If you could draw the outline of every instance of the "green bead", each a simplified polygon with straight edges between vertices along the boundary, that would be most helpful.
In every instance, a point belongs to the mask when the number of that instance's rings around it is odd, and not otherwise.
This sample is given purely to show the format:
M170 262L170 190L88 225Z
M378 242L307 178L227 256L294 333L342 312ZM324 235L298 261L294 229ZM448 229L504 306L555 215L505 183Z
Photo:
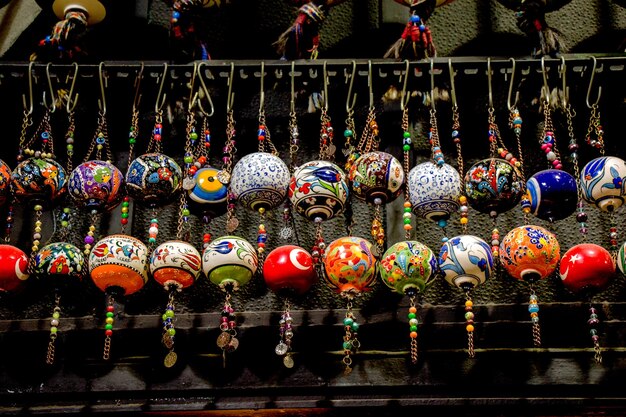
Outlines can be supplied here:
M344 317L343 324L346 326L351 326L353 324L354 320L352 318L348 317L346 317L345 319Z
M187 209L183 209L182 213L184 217L185 216L189 216L190 215L190 211Z
M67 148L68 151L72 151L73 149L73 145L71 144L67 144L66 148Z
M105 330L112 330L113 328L113 324L106 324L105 326Z
M411 136L410 132L406 131L403 133L403 137L406 138L410 138Z
M61 226L64 227L68 227L69 224L68 221L61 221Z
M158 223L158 219L154 218L149 222L154 223Z
M134 138L130 138L129 140L129 144L134 145L136 143L136 139Z
M350 341L347 341L343 342L343 349L346 350L351 350L352 348L352 343Z
M415 332L418 331L418 326L410 326L410 330L411 332Z
M411 219L409 218L404 218L403 220L404 224L411 224Z
M353 332L357 332L360 326L357 322L354 322L351 326L351 328Z
M152 237L149 238L149 243L156 243L156 238Z
M61 318L60 317L60 313L59 312L55 312L52 314L52 318L57 319Z
M127 218L129 217L129 213L121 213L121 217L123 218Z
M70 208L67 208L67 207L63 209L63 212L67 214L71 213L70 212Z
M58 330L57 327L51 327L50 329L50 333L52 334L56 334Z
M346 129L344 132L344 137L348 137L353 136L353 131L349 129Z
M416 314L414 313L409 313L408 316L409 319L413 319L416 318Z
M167 332L169 336L173 336L177 333L176 332L175 328L169 328L167 331Z
M199 135L195 132L193 132L190 134L190 138L193 140L197 140L198 136Z
M188 164L194 163L193 162L193 157L191 156L185 156L184 158L184 162Z
M411 211L411 207L404 207L403 210L406 213L410 213Z
M167 318L171 318L174 317L174 311L172 310L166 310L165 315Z
M403 151L409 151L410 149L410 145L403 145Z
M107 318L113 318L114 316L114 312L107 312L106 315Z
M122 207L129 207L129 202L125 201L123 202L122 203Z
M162 316L162 321L166 321L167 317L164 313Z

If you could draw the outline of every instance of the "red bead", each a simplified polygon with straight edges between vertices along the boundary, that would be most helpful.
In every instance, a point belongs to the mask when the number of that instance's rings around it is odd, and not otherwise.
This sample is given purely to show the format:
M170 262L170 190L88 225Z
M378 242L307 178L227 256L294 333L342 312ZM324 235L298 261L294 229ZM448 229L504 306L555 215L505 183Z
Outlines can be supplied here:
M155 134L154 136L154 140L159 141L161 141L161 135L159 134Z
M107 312L114 312L114 306L110 305L111 306L107 306L106 309Z
M113 335L113 331L111 330L106 330L105 333L105 335L110 337L111 336Z
M121 223L122 225L126 225L128 224L128 220L127 218L123 218L122 220L121 218Z

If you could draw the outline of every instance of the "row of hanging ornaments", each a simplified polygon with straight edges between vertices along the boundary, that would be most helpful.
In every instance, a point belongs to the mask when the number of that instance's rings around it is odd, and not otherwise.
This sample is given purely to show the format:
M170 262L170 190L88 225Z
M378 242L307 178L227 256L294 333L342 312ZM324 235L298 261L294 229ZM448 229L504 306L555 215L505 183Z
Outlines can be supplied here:
M225 354L238 349L237 321L230 297L259 271L270 289L285 299L276 350L286 367L294 366L292 352L293 327L288 292L305 293L320 277L346 301L342 349L346 373L351 371L352 356L359 347L359 325L351 306L355 297L371 288L377 275L393 291L408 296L410 303L408 314L411 362L418 362L418 301L438 274L465 293L465 314L469 356L474 356L472 290L492 277L497 261L511 276L527 283L534 347L541 346L538 297L533 286L557 270L565 287L588 298L606 287L615 270L615 256L623 273L626 266L625 245L619 249L615 213L624 201L626 162L616 157L605 155L598 100L592 106L586 143L599 153L580 170L571 104L564 102L569 134L569 150L574 176L565 171L553 128L547 87L542 89L544 131L538 146L546 155L548 168L526 179L522 159L505 148L490 102L485 137L490 146L490 155L468 168L464 179L445 160L439 141L435 103L431 100L429 136L432 160L410 167L409 94L401 99L403 161L378 149L380 135L373 99L362 132L357 134L352 107L356 97L350 97L344 137L345 171L334 162L335 135L328 112L327 91L321 106L319 158L298 164L299 133L295 105L291 102L289 167L278 156L265 120L263 84L258 119L258 151L242 157L235 165L236 135L232 94L228 96L226 140L220 157L211 157L212 139L208 121L214 109L201 73L203 63L195 65L187 109L187 122L183 166L162 153L165 94L159 94L155 106L155 121L147 149L137 149L141 71L137 75L129 139L128 169L125 175L114 165L108 136L105 93L99 101L98 124L83 160L74 168L74 110L78 96L70 92L67 98L66 166L57 162L50 122L57 105L44 99L45 111L41 121L29 139L26 130L31 124L32 107L25 111L15 170L2 161L0 172L2 201L8 208L5 244L0 245L0 290L10 293L32 274L54 281L56 289L46 362L54 364L55 342L61 320L61 297L64 286L76 284L86 273L107 296L103 359L109 359L116 316L115 300L141 290L150 275L170 294L163 315L164 365L171 368L176 362L175 293L193 285L202 272L225 293L217 343ZM373 243L350 233L327 244L324 238L324 222L346 211L351 196L374 206L371 228ZM308 249L284 244L265 254L269 231L264 224L267 211L282 208L285 225L279 233L286 241L293 241L292 210L311 221L315 228L314 246ZM532 223L530 215L556 222L574 214L580 224L581 242L562 254L554 233ZM10 243L15 201L34 212L31 256ZM405 239L386 249L381 210L402 194L404 201L402 225ZM587 240L585 202L597 206L611 222L609 251ZM412 237L412 215L433 221L441 228L444 242L438 254ZM127 234L130 199L151 213L147 244ZM233 234L238 227L235 203L259 214L257 245ZM161 241L159 230L159 209L178 198L178 221L175 240ZM61 202L59 240L42 247L42 213ZM486 240L467 234L468 206L493 218L493 227ZM501 236L497 226L497 216L521 203L525 224ZM121 213L120 233L98 238L100 215L120 205ZM71 214L79 211L90 218L81 248L72 243L69 232L80 227ZM453 134L459 171L464 172L458 106L453 106ZM510 106L510 126L516 138L518 155L522 154L520 139L522 120L515 103ZM597 362L601 362L596 310L590 305L589 325ZM453 213L459 212L463 235L446 238L445 228ZM225 214L227 235L213 239L209 231L212 219ZM192 237L189 221L192 212L202 220L203 236ZM202 254L191 242L202 239ZM165 70L160 86L162 91L167 74Z

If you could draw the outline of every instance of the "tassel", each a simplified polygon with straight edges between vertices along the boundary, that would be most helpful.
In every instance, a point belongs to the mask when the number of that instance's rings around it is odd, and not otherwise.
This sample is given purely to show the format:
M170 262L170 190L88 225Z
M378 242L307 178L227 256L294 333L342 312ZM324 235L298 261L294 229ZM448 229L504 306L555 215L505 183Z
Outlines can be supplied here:
M534 45L533 57L549 56L554 57L564 50L561 33L547 24L545 18L546 0L523 0L520 8L516 11L517 27L521 30L533 40Z
M324 9L325 3L319 5L314 2L308 2L300 7L298 11L298 15L292 26L282 33L274 45L278 53L281 55L282 59L292 60L299 59L316 59L319 45L319 32L320 26L325 18ZM302 4L302 1L297 2Z
M426 20L430 17L436 5L436 0L413 0L410 8L411 14L409 20L401 36L385 53L384 58L388 58L417 60L436 56L436 50L429 27L426 24Z
M85 12L81 10L70 10L65 14L65 18L54 25L52 33L39 42L39 48L46 51L50 51L51 58L55 56L60 59L66 58L73 59L74 55L81 52L81 49L76 45L78 37L86 30L87 24L87 16ZM30 60L37 60L37 55L33 54Z

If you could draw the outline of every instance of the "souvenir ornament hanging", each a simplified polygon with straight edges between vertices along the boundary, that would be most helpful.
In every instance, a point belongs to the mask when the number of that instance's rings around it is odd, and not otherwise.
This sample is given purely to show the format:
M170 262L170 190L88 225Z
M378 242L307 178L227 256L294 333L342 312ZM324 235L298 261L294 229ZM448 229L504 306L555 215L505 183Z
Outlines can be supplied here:
M10 190L11 174L12 175L10 167L2 160L0 160L0 207L5 205L8 199L11 195Z
M206 60L211 59L208 49L207 39L209 35L205 32L209 26L208 22L203 18L206 9L215 7L219 8L225 2L200 0L175 0L170 2L172 3L172 9L170 21L171 25L171 33L173 38L178 44L176 49L185 53L185 57L186 61L193 60Z
M443 244L438 257L439 268L444 275L445 280L450 284L463 290L466 296L465 309L466 330L468 335L468 357L475 357L474 346L474 323L473 302L471 296L471 291L489 279L492 275L494 264L491 247L483 240L473 235L462 235L451 238Z
M492 215L496 215L510 210L518 204L522 196L523 186L521 179L521 175L518 169L508 161L500 158L490 158L479 161L469 168L465 177L465 192L470 206L480 212Z
M90 160L77 166L71 174L69 179L68 188L69 193L77 204L78 208L99 212L108 211L116 207L121 201L123 197L121 192L124 182L124 177L120 170L110 162L98 160Z
M28 256L21 249L9 244L0 244L0 294L7 293L12 293L17 291L22 288L24 284L29 277L28 267L29 263Z
M352 301L363 292L369 291L375 281L376 269L376 258L373 253L371 243L359 237L348 236L337 239L329 244L324 261L325 279L330 288L336 290L343 298L347 299L347 310L343 323L345 331L343 342L345 373L351 373L352 356L360 346L358 335L359 325L356 321L352 308Z
M383 58L389 58L415 60L419 60L436 56L436 49L433 42L431 30L426 24L439 2L435 0L394 0L400 4L409 7L410 16L401 36L389 49L385 54Z
M563 284L569 290L586 298L590 301L590 316L588 322L591 337L594 347L594 358L597 363L602 363L601 349L599 343L598 327L599 319L596 310L591 302L592 297L607 287L615 273L615 263L610 253L601 246L587 243L572 246L562 257L559 268L559 274Z
M560 247L555 235L540 226L527 225L515 228L506 234L500 245L500 261L505 270L514 278L528 283L530 291L530 297L528 309L533 327L533 342L535 347L541 347L541 337L539 321L539 311L538 298L535 292L534 285L537 281L547 278L556 270L560 257Z
M534 57L550 56L555 57L562 51L563 47L561 39L561 33L548 25L545 18L547 0L522 0L520 5L515 14L517 21L517 25L520 30L530 37L534 45L534 49L532 53Z
M551 222L564 219L568 217L576 211L578 196L578 190L575 178L570 174L562 170L548 169L536 173L527 181L526 188L527 192L526 196L528 201L530 212L539 219L546 220Z
M259 259L253 246L242 238L234 236L224 236L210 242L202 254L202 267L204 273L210 281L226 293L224 306L221 317L220 326L221 333L218 337L217 342L218 347L223 350L224 366L226 365L226 353L234 352L240 346L237 337L235 312L230 301L233 293L251 280L259 265Z
M139 240L133 237L125 235L111 235L102 239L95 244L90 254L88 263L90 276L95 285L106 294L107 298L105 329L105 339L103 359L108 360L110 356L111 340L113 333L113 327L116 314L114 306L119 297L128 296L140 290L148 280L148 248Z
M383 255L378 266L379 273L383 283L396 292L409 297L410 305L408 314L409 326L409 335L411 342L411 363L416 364L418 360L418 349L417 342L419 322L417 315L416 299L425 292L428 287L433 281L437 267L437 261L433 252L425 245L416 241L401 241L390 247Z
M611 156L603 156L592 160L586 164L581 173L580 178L582 190L582 196L588 203L593 204L603 211L608 212L613 212L623 205L626 194L626 185L623 180L626 175L626 162L619 158Z
M266 257L263 268L263 275L266 285L274 292L285 297L292 293L299 295L305 294L318 279L313 258L310 253L298 246L292 245L284 245L273 250ZM280 322L279 342L275 348L275 353L283 358L284 367L291 368L295 365L291 355L293 334L293 321L290 314L290 304L287 298Z

